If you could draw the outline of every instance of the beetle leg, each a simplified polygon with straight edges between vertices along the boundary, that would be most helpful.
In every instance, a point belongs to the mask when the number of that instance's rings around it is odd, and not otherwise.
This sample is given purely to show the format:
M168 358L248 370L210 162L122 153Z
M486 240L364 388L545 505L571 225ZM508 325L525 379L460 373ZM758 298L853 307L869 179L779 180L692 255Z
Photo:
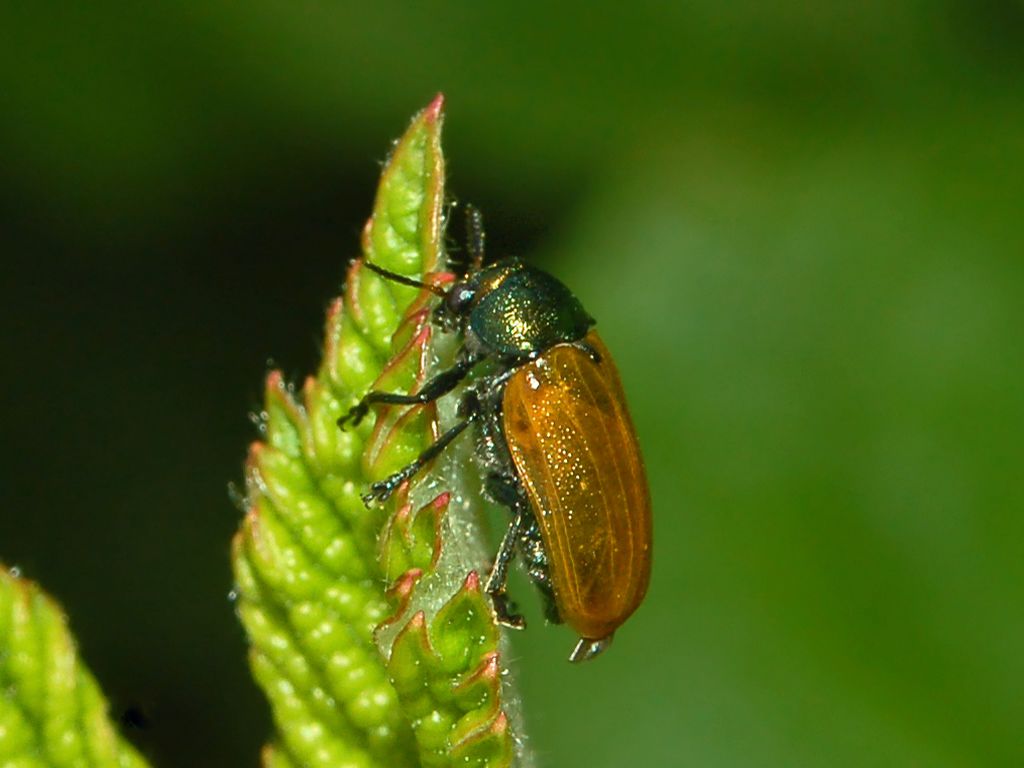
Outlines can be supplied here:
M363 495L362 499L367 506L386 501L401 484L415 475L442 452L450 443L464 431L475 418L475 413L470 413L464 420L459 422L444 433L433 443L429 446L412 462L386 478L371 485L369 492Z
M515 554L515 548L520 535L520 531L523 521L522 513L517 513L504 535L492 569L485 586L484 590L491 598L497 621L502 624L512 628L521 629L525 627L525 619L521 616L510 612L506 589L508 567Z
M551 624L562 624L563 620L557 606L546 565L541 567L535 566L529 566L527 570L532 582L542 598L543 608L545 619Z
M526 565L528 574L540 593L544 604L545 618L550 622L556 624L562 623L562 619L556 603L551 583L547 556L536 520L531 513L528 522L522 526L519 542L519 546Z
M371 405L378 403L397 405L411 405L428 403L438 399L452 390L463 380L475 364L482 359L477 356L467 356L457 362L450 368L438 374L425 383L418 393L407 394L372 391L368 393L344 415L337 420L338 426L344 429L349 424L357 426L367 414Z
M503 473L492 471L484 478L484 491L486 496L496 504L506 507L514 514L520 511L521 497L520 492L514 480ZM486 421L482 430L486 433Z

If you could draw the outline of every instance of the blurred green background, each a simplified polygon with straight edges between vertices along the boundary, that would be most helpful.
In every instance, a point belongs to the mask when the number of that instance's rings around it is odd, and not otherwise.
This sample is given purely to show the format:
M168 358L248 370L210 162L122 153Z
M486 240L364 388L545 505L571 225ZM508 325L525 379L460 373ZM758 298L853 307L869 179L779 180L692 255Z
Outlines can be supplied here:
M314 368L323 311L353 254L388 144L437 90L446 92L450 192L484 209L492 253L519 253L551 269L576 289L617 355L645 452L655 501L655 572L648 600L602 659L578 669L565 663L572 635L537 621L514 640L532 740L544 766L1007 766L1024 764L1024 218L1024 5L1014 0L837 3L753 2L517 4L512 12L478 2L435 5L252 2L51 5L10 2L0 8L0 194L5 402L0 557L42 583L66 606L84 652L137 743L159 766L252 766L269 727L264 701L247 674L244 639L229 604L228 541L238 522L225 485L238 476L269 355L294 379Z

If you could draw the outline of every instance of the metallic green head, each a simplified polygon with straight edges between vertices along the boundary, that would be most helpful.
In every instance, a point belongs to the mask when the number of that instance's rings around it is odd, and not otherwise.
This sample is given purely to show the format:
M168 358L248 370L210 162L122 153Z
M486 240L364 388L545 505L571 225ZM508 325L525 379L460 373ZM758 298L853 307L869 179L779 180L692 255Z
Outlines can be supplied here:
M469 341L502 358L519 359L533 357L558 344L581 340L595 322L565 285L550 274L511 257L472 273L452 286L446 293L442 312L464 329Z

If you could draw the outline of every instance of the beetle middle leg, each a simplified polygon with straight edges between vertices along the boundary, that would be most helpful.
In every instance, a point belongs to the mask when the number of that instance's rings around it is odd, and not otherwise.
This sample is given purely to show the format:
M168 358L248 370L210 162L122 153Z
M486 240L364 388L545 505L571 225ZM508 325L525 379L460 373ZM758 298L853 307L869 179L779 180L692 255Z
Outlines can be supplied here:
M362 496L363 502L368 506L386 501L402 483L414 476L445 450L469 425L475 421L479 413L479 402L474 392L468 391L460 403L459 415L462 419L444 433L433 443L423 450L415 460L386 478L372 484L368 493Z

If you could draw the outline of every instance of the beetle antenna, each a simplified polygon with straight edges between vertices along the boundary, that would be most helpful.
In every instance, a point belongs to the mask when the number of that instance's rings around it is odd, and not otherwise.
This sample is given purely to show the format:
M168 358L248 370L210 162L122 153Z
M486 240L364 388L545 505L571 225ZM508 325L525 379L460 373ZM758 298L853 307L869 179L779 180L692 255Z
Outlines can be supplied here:
M485 244L485 237L482 214L473 204L466 204L466 213L467 246L474 271L481 269L484 260Z
M447 293L443 288L418 280L401 275L383 268L371 262L364 260L364 266L380 276L384 278L403 285L429 290L436 295L443 298Z

